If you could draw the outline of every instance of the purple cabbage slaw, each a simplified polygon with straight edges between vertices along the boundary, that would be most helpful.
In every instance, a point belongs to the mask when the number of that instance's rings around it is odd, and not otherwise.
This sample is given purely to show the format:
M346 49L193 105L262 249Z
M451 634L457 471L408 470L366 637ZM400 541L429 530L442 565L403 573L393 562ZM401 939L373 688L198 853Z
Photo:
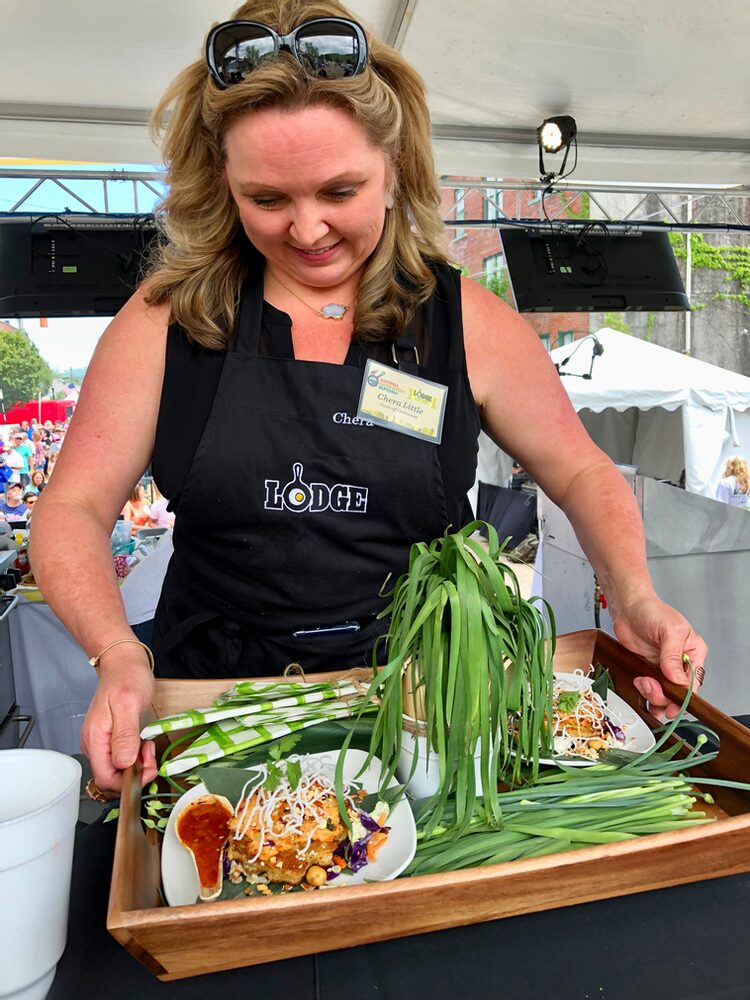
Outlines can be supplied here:
M358 818L363 827L367 830L366 836L352 843L348 837L339 844L334 852L335 855L345 860L348 868L352 873L356 873L368 864L367 851L367 846L373 834L377 832L389 833L390 827L386 826L380 826L365 810L360 810ZM342 872L333 871L330 867L327 871L327 882L337 878Z

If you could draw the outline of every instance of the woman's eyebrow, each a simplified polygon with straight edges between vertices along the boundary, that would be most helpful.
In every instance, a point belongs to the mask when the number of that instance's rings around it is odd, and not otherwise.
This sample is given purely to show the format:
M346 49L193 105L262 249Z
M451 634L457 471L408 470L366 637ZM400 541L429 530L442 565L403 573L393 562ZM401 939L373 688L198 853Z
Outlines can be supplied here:
M318 188L318 190L323 190L330 187L346 183L355 184L363 183L364 179L361 175L350 171L335 176L324 181ZM256 193L281 194L286 193L272 185L250 180L240 182L239 186L243 193Z

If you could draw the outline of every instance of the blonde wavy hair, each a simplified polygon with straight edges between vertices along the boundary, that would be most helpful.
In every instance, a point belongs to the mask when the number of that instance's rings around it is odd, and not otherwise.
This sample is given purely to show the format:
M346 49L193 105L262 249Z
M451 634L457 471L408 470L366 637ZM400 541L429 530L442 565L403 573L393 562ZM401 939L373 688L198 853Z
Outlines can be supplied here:
M750 471L747 461L738 455L728 457L722 478L734 477L742 493L747 493L750 489Z
M353 324L358 340L373 342L400 337L417 308L434 291L435 279L428 263L447 260L444 250L445 230L438 212L439 192L432 154L430 120L422 79L398 53L366 32L369 51L368 66L362 74L333 82L311 78L290 54L285 53L224 91L210 79L203 57L184 70L172 83L153 113L152 130L157 139L162 135L168 192L156 213L165 237L150 263L147 301L152 304L170 302L172 322L180 323L192 340L210 349L224 349L232 329L242 285L250 267L263 265L244 234L224 174L223 137L231 124L251 111L270 108L292 111L320 104L344 111L360 124L371 144L382 151L391 167L394 206L388 210L381 239L366 266L358 291ZM352 17L337 0L255 0L239 7L232 18L260 21L283 35L311 17Z

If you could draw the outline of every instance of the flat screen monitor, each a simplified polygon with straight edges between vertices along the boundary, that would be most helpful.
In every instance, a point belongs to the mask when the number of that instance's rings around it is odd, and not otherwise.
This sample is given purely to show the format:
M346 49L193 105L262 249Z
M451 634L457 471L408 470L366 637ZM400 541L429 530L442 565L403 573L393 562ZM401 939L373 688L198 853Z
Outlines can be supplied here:
M0 216L0 318L103 316L114 315L132 293L140 280L148 247L157 234L152 216L101 216L67 214L42 217L8 215Z
M626 233L607 232L598 227L584 233L580 231L571 233L524 229L519 227L502 229L501 237L512 290L518 312L639 311L688 311L690 305L666 231L645 231Z

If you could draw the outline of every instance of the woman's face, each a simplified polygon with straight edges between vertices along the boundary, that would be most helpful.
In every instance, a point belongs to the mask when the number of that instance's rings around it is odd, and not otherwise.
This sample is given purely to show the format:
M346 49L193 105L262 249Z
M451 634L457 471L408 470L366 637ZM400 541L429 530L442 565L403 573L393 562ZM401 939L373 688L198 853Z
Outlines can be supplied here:
M42 472L36 472L32 475L32 483L37 486L41 484L44 480L44 476Z
M253 113L233 123L225 135L226 176L245 234L278 274L308 286L322 289L356 281L378 243L384 226L389 169L385 154L370 144L361 126L341 110L316 105L300 111L286 112L271 109Z

